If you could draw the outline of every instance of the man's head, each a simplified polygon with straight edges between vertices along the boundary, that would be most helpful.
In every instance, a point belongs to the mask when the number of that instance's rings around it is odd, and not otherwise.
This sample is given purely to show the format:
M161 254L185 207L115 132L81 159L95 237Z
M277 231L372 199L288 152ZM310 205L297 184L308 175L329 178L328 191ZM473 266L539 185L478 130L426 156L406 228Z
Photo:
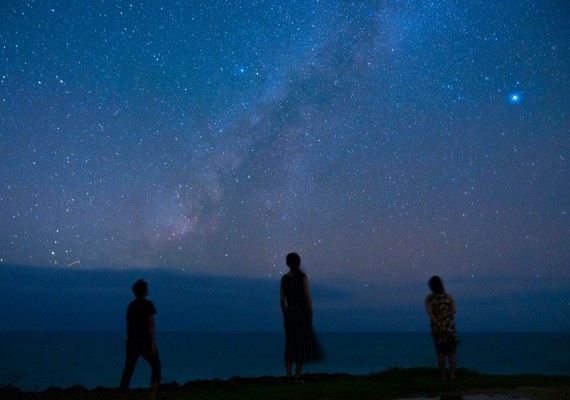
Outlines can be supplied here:
M139 279L133 284L132 289L133 292L136 298L144 298L148 293L148 283L142 279Z

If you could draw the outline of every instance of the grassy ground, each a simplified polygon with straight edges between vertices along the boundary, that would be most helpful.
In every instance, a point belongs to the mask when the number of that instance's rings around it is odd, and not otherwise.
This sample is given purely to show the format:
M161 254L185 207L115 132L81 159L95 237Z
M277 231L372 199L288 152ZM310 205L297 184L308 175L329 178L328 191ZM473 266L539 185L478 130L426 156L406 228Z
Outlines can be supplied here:
M166 383L161 386L159 399L164 400L215 400L219 399L230 400L270 399L281 400L296 399L300 400L383 399L395 399L409 397L426 397L439 396L446 400L461 399L461 394L500 394L522 396L538 400L549 399L570 400L570 377L530 375L486 375L463 369L458 371L458 377L454 382L438 380L438 371L433 368L411 368L407 369L393 368L387 371L365 376L357 376L345 374L308 374L304 376L305 384L287 383L284 379L275 377L243 378L236 377L228 380L191 381L183 385L175 383ZM64 389L52 388L40 393L26 393L10 387L0 388L0 398L7 400L98 400L117 399L119 394L116 389L100 388L88 390L80 386ZM130 391L127 398L132 400L147 399L149 393L147 389L135 389Z

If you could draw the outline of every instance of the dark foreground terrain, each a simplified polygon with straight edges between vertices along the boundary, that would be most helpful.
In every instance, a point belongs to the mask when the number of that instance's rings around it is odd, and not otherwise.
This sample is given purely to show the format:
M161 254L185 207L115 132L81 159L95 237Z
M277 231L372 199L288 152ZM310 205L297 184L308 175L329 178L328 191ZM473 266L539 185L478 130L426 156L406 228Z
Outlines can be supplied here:
M516 375L487 375L464 369L458 370L458 378L454 381L439 381L436 368L392 368L386 371L364 376L344 374L304 374L304 383L288 383L283 377L233 378L226 380L212 380L190 381L184 384L174 382L161 384L159 400L207 399L211 400L292 399L306 400L367 399L438 398L445 400L458 400L465 396L482 396L479 398L502 398L544 400L570 400L570 376ZM119 399L119 391L115 388L97 388L89 390L78 385L68 388L49 388L41 392L25 392L15 387L9 386L0 387L0 399L7 400L96 400ZM127 399L148 399L148 389L139 389L130 390Z

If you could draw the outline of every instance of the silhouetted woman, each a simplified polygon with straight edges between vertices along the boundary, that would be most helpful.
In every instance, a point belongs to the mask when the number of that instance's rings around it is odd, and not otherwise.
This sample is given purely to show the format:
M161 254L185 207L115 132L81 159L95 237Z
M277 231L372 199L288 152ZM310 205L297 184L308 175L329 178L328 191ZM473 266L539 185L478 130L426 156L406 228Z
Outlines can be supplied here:
M446 380L446 357L449 363L450 373L450 379L455 380L457 336L455 326L454 317L456 310L455 302L451 296L445 292L442 281L438 276L433 276L429 281L429 286L432 292L431 294L427 296L425 302L426 310L430 318L431 331L434 344L436 349L438 365L440 369L440 376L442 380Z
M304 383L301 377L302 368L304 364L317 361L322 357L313 328L312 321L313 311L307 275L300 270L301 260L298 254L290 252L285 259L290 271L282 277L280 288L280 302L283 315L286 340L284 358L288 382ZM292 376L292 364L296 364L294 382Z

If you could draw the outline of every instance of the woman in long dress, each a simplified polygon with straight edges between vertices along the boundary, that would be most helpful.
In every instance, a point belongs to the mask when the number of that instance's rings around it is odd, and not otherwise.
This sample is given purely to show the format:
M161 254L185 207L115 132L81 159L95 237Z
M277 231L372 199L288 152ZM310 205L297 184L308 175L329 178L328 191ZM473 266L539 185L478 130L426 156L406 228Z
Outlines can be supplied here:
M301 376L303 365L308 363L318 361L321 357L321 353L312 325L313 311L307 275L300 270L301 262L300 256L295 253L289 253L285 259L290 271L281 278L280 293L280 302L283 315L286 341L284 355L287 378L289 382L303 383ZM292 375L292 364L296 364L294 381Z

